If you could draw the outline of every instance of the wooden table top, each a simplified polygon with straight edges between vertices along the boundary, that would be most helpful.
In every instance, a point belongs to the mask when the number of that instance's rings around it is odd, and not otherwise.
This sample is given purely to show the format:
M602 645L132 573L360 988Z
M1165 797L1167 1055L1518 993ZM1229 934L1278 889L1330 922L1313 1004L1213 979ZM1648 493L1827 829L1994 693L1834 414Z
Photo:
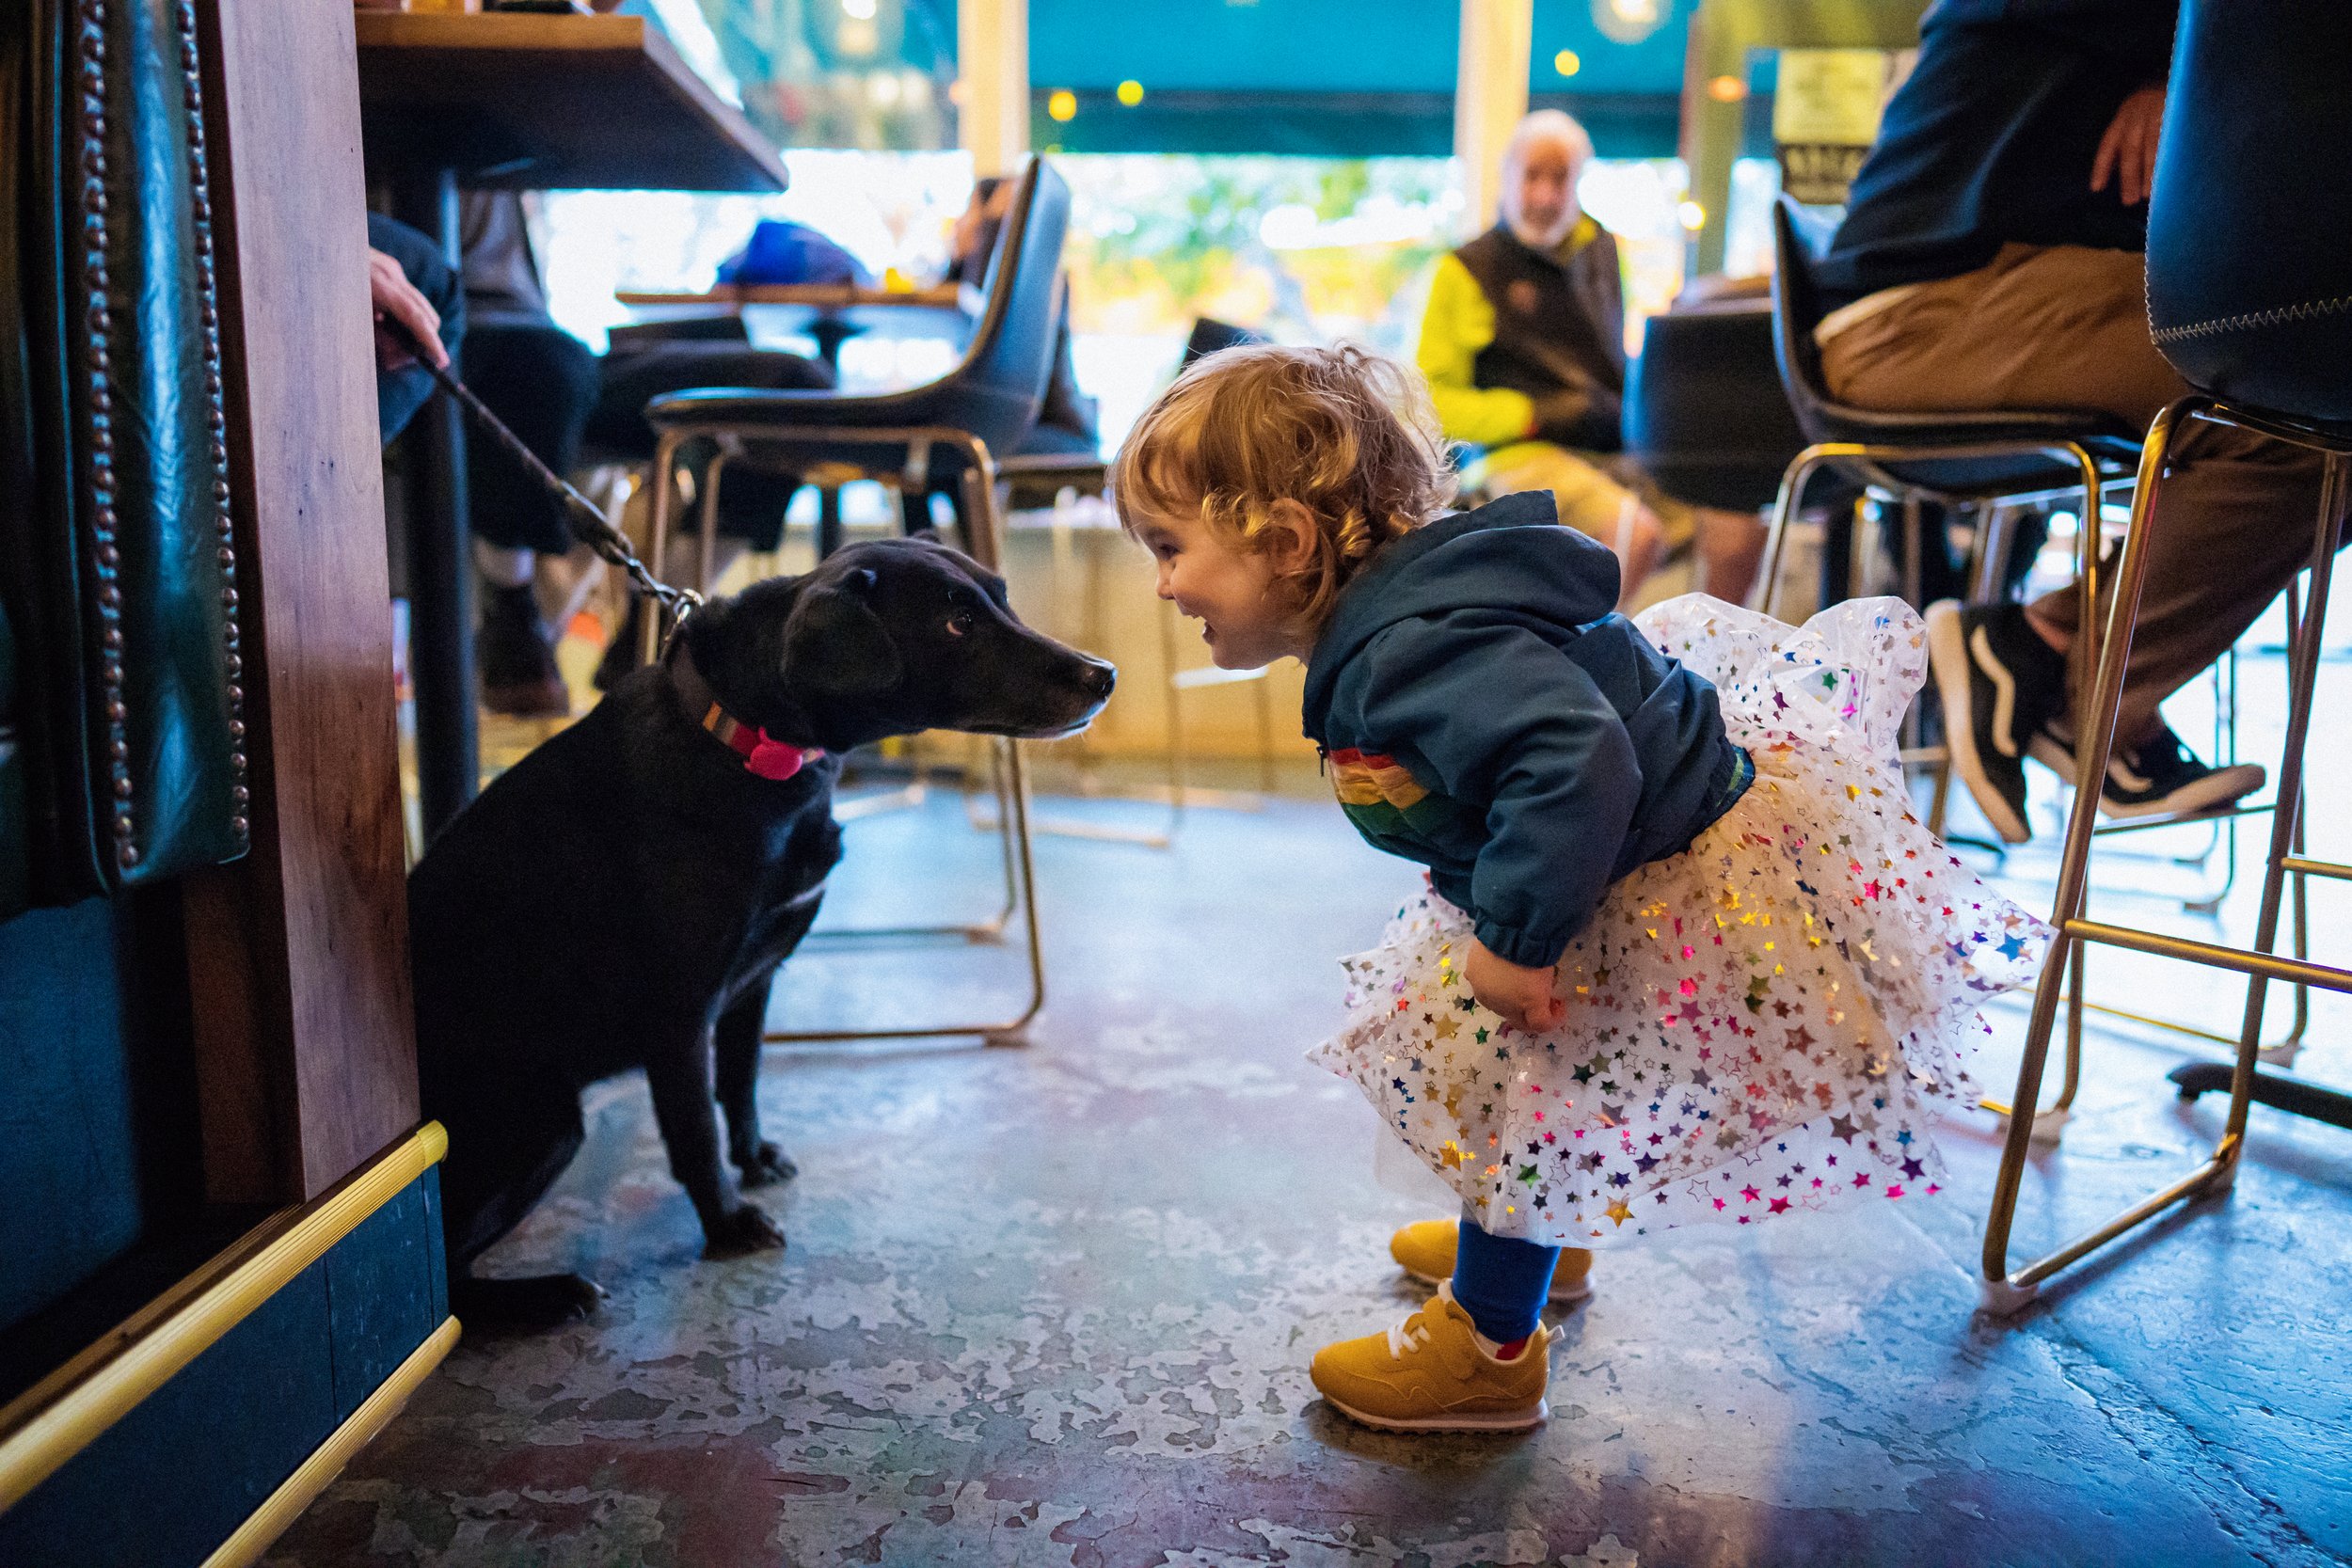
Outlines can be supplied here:
M371 172L380 175L455 169L464 186L529 189L783 190L789 177L775 149L682 60L665 36L638 17L495 13L403 13L360 10L355 14L365 150Z

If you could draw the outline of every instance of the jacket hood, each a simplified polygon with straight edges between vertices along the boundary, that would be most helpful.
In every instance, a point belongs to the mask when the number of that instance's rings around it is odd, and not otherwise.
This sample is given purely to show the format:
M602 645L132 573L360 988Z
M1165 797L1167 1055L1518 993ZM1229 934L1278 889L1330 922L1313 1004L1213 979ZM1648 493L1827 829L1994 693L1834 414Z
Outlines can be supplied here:
M1581 626L1612 613L1618 598L1620 578L1617 560L1609 549L1559 523L1554 499L1547 490L1509 496L1470 512L1443 516L1388 544L1343 593L1310 657L1303 702L1304 729L1311 736L1322 729L1341 672L1383 629L1401 622L1474 609L1571 626Z

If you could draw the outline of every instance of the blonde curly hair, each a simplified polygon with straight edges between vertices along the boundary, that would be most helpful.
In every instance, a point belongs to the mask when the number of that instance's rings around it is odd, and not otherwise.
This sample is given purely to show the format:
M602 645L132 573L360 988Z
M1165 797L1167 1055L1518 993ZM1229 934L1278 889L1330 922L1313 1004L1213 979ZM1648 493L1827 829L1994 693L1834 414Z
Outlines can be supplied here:
M1382 546L1438 515L1453 500L1456 486L1424 381L1417 371L1353 346L1324 348L1264 345L1230 348L1202 358L1145 411L1123 444L1111 475L1113 496L1126 530L1135 534L1152 518L1198 516L1223 543L1263 551L1274 503L1294 500L1314 517L1314 550L1307 565L1276 579L1301 625L1319 631L1342 590Z

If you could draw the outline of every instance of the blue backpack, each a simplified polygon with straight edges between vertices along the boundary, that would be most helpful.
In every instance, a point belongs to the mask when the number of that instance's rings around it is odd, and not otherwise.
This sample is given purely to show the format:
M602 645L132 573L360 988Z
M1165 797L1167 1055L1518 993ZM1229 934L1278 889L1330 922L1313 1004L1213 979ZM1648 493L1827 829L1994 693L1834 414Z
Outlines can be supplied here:
M761 219L744 246L719 266L717 281L729 284L870 284L870 277L853 256L825 235L803 225L787 220Z

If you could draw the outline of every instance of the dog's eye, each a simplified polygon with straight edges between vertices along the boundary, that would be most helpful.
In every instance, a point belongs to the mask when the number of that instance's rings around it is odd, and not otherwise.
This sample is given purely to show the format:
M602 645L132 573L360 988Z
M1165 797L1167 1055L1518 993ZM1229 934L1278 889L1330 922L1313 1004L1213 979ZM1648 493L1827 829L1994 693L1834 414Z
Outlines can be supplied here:
M951 636L961 638L966 636L975 628L975 618L969 610L959 610L950 615L946 623L946 629Z

